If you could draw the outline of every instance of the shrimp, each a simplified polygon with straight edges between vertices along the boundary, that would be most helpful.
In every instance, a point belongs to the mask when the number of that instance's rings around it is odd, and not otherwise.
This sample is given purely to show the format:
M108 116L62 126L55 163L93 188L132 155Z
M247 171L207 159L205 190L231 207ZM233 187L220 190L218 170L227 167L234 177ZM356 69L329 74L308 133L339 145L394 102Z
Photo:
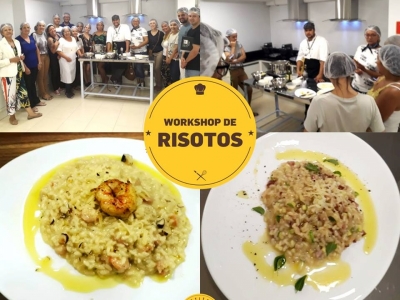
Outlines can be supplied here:
M99 202L101 210L107 214L115 217L126 218L136 210L137 206L137 197L136 192L130 182L126 183L116 179L112 179L104 182L96 189L95 198Z

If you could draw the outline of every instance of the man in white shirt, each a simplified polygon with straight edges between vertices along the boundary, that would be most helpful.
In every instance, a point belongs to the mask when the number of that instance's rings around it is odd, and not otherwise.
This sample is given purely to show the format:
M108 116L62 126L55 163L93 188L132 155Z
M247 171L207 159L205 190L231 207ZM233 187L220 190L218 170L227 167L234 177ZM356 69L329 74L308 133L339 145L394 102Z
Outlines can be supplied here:
M148 35L147 30L140 26L140 21L139 17L134 17L131 22L133 27L131 31L131 43L130 48L132 54L139 54L146 55L147 53ZM134 63L134 70L136 75L138 86L144 86L144 80L145 76L144 71L144 65L141 63Z
M118 15L112 15L112 21L113 25L108 28L106 41L107 43L107 52L113 52L114 48L118 52L116 53L121 54L124 52L129 52L130 37L130 33L129 26L125 24L120 24L120 19ZM112 67L112 72L111 81L115 84L122 84L122 76L126 67L126 65L122 63L114 63L110 66ZM116 57L113 59L117 59Z
M186 36L187 32L190 30L191 26L190 22L189 24L188 10L186 7L182 7L177 10L177 15L178 19L181 24L180 29L179 27L178 42L178 51L181 74L180 78L185 78L185 69L181 68L181 58L183 53L181 53L181 45L183 36Z
M306 71L309 85L315 85L320 82L324 82L324 64L328 57L329 53L328 47L328 43L326 39L320 36L316 36L314 23L308 22L303 26L306 38L300 44L297 59L297 74L299 77L304 75L304 71ZM307 115L307 111L310 105L305 105L305 115Z

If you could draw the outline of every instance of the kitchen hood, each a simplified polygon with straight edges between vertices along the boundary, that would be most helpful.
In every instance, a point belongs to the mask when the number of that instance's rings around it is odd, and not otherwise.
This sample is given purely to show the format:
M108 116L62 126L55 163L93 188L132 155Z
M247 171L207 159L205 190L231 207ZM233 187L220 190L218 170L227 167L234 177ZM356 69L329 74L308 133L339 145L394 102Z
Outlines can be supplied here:
M280 21L289 22L299 22L297 21L303 22L308 21L308 17L307 4L302 0L288 0L288 19L284 19Z
M98 1L99 0L86 0L87 6L87 15L86 15L82 17L89 18L105 18L101 16L100 15L100 7Z
M365 21L363 20L358 19L358 0L335 0L335 18L333 19L325 20L328 21L339 21L337 22L344 21Z
M142 0L128 0L130 12L131 13L124 15L130 17L135 17L146 16L146 15L142 13Z

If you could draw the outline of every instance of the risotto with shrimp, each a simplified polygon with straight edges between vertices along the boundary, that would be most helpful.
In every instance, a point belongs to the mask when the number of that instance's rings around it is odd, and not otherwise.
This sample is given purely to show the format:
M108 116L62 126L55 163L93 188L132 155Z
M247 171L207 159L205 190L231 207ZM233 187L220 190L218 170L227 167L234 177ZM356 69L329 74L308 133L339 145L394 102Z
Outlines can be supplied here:
M272 246L284 254L287 260L291 262L303 262L311 266L332 259L340 257L342 251L352 243L359 241L366 234L363 230L363 215L355 199L357 195L345 182L340 176L340 173L334 173L319 163L312 163L305 161L297 162L291 161L282 164L272 172L266 189L262 195L262 199L268 210L264 217L267 224L267 235Z
M144 276L151 275L169 276L185 258L185 252L191 227L190 223L185 213L185 208L181 199L167 184L163 184L149 173L138 167L129 155L124 155L121 160L102 155L82 158L69 162L55 174L41 191L40 208L41 212L40 229L44 241L52 247L58 255L62 256L77 270L86 275L96 275L104 278L113 275L119 275L133 284L140 284Z

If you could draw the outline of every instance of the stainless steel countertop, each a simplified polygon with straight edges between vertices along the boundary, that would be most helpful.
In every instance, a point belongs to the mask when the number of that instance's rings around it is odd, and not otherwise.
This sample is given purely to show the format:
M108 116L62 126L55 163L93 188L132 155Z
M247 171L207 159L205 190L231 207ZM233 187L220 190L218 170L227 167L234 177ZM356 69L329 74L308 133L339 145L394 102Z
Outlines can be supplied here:
M125 59L111 59L107 58L101 59L97 59L94 57L92 58L80 58L78 59L79 61L90 62L90 61L95 62L115 63L138 63L153 64L154 62L154 60L150 60L147 58L135 60Z
M357 133L356 135L362 139L379 153L391 170L400 190L400 165L399 161L400 145L400 134L396 133ZM365 298L367 300L400 300L400 247L398 246L395 256L386 274L379 284L370 295ZM203 253L201 248L200 267L201 276L200 278L201 282L200 289L201 293L211 296L217 300L227 300L215 283L208 270L204 258ZM209 190L203 190L200 192L201 206L201 218L203 213ZM257 299L248 299L251 300L259 300ZM305 133L297 133L300 134L307 134ZM276 300L282 300L280 299L273 299Z

